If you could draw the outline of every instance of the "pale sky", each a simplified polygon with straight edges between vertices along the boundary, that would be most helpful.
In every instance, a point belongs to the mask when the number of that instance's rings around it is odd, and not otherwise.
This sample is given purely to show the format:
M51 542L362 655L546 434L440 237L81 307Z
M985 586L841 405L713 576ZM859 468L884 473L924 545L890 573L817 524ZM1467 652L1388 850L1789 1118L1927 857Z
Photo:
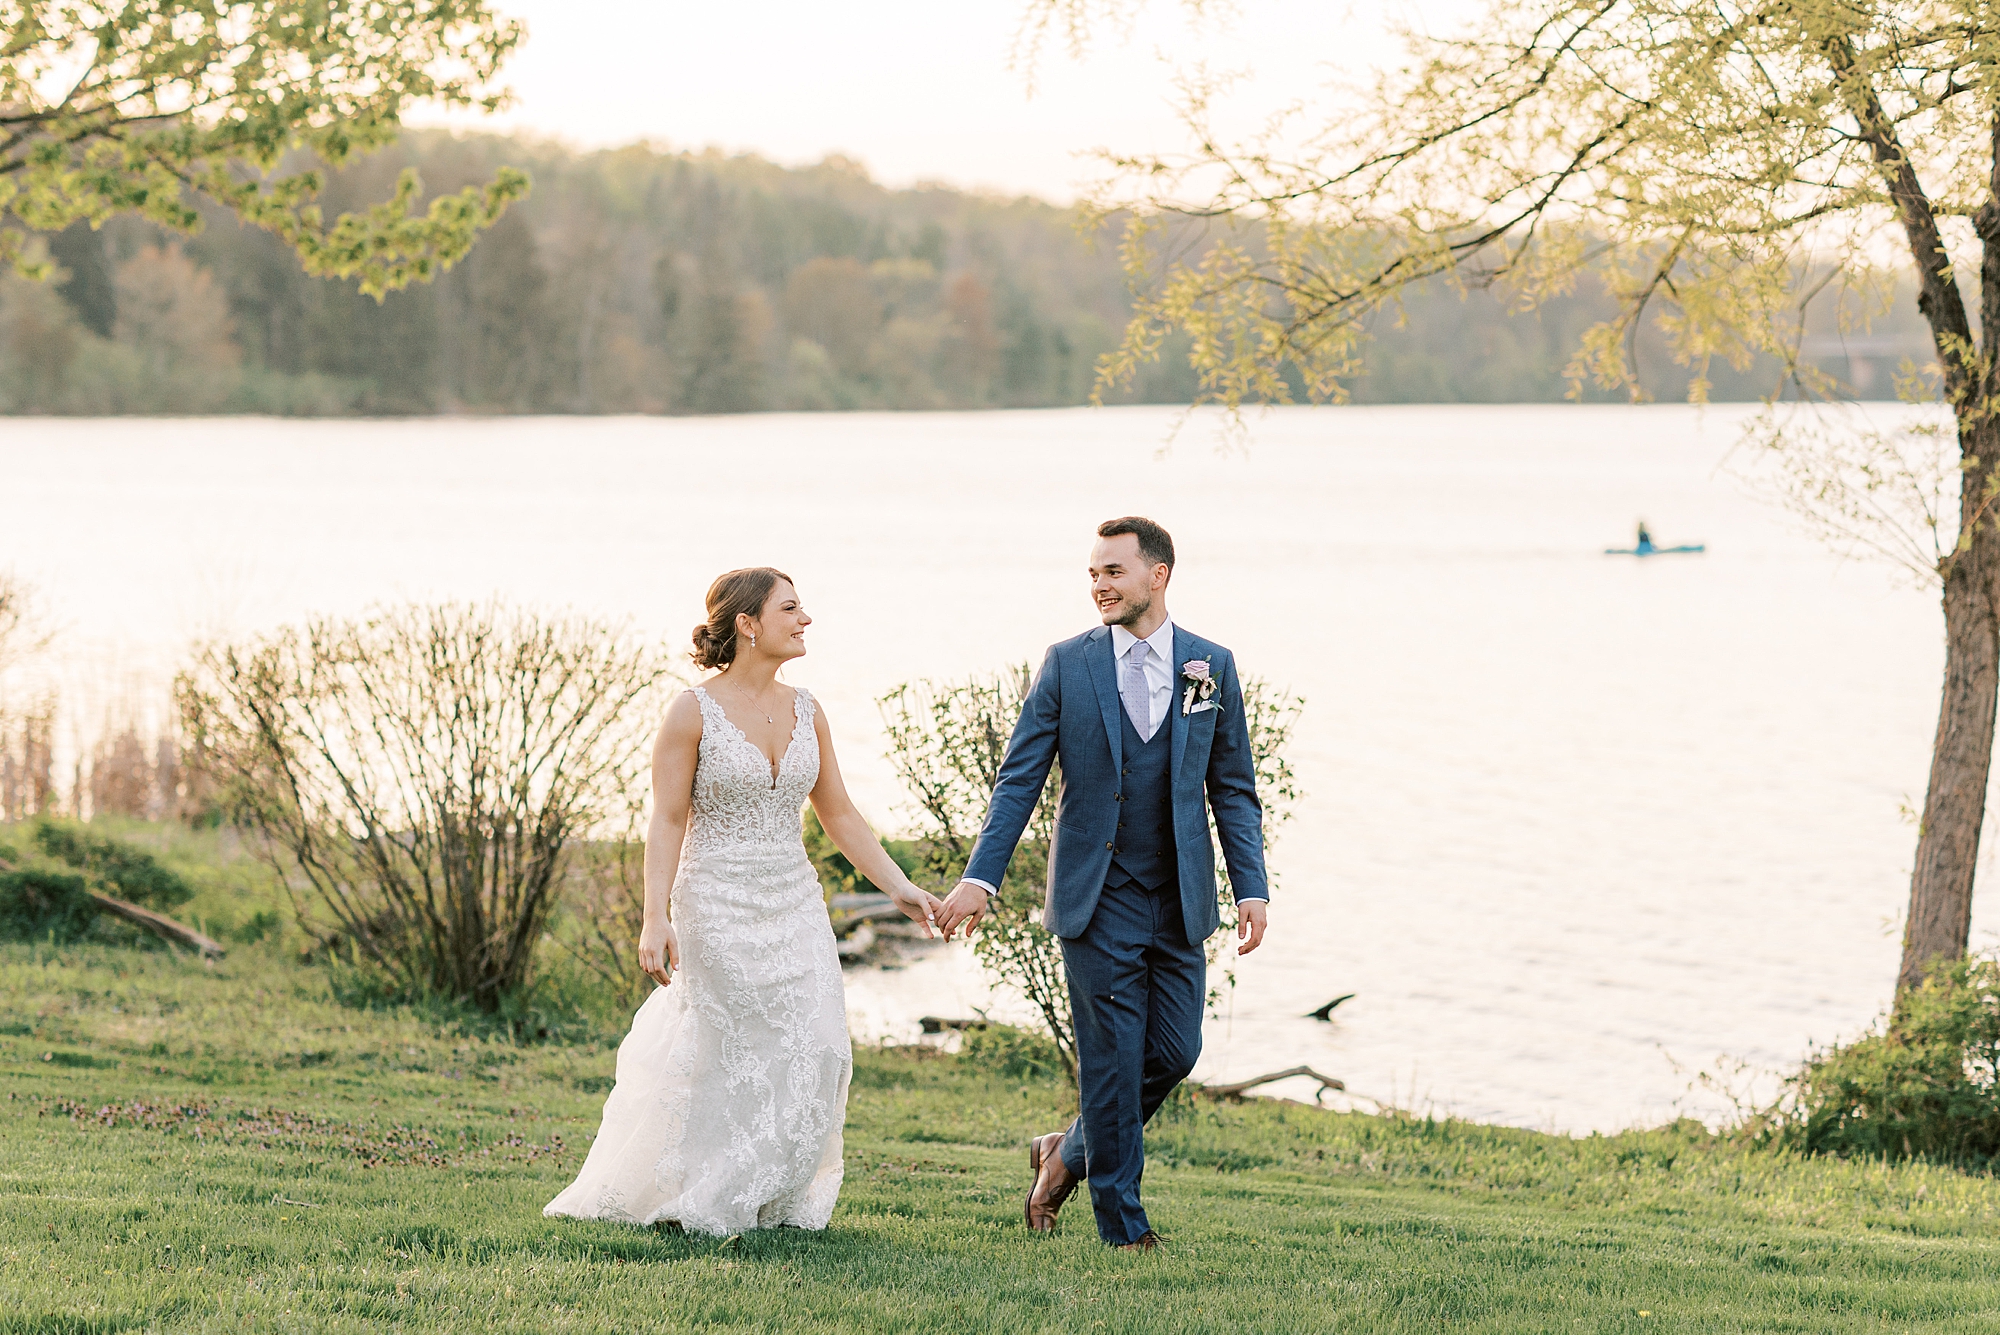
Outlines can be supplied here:
M809 163L836 151L861 160L876 178L898 186L926 179L1068 201L1094 173L1078 152L1101 146L1127 151L1172 149L1184 140L1172 110L1171 64L1205 61L1211 71L1247 74L1225 107L1224 128L1247 131L1278 106L1309 97L1334 77L1355 78L1399 53L1387 30L1391 15L1446 31L1478 12L1478 0L1239 0L1211 19L1192 24L1178 0L1149 0L1129 34L1108 29L1080 61L1058 45L1044 52L1032 96L1024 72L1009 68L1009 52L1026 0L767 0L753 5L681 0L499 0L499 9L528 23L529 39L505 71L519 101L497 118L452 117L449 124L533 131L592 148L648 138L666 147L750 150L785 164Z

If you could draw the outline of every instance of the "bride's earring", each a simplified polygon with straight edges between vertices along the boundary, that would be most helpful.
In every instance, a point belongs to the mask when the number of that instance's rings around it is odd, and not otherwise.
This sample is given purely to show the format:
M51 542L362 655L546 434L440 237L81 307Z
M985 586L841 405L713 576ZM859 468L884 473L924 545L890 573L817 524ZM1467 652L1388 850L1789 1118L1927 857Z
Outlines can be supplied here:
M754 633L749 636L752 649L756 648L756 637Z

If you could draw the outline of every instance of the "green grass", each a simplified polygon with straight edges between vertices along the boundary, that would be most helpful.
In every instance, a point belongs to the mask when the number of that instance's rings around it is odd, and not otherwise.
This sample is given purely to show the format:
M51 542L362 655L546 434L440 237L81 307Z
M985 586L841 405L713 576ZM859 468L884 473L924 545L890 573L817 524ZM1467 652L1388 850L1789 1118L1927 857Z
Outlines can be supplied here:
M613 1062L609 1043L514 1047L398 1011L339 1006L324 975L272 942L237 947L221 966L116 946L0 949L0 1332L191 1331L638 1331L700 1329L871 1331L1714 1331L1993 1330L2000 1314L2000 1182L1928 1165L1883 1166L1750 1153L1687 1128L1578 1140L1459 1123L1340 1115L1273 1103L1170 1106L1149 1136L1148 1204L1168 1249L1134 1257L1098 1245L1080 1197L1055 1238L1031 1238L1020 1226L1024 1137L1060 1124L1066 1094L930 1053L862 1050L850 1109L847 1183L830 1229L713 1239L539 1216L582 1157Z

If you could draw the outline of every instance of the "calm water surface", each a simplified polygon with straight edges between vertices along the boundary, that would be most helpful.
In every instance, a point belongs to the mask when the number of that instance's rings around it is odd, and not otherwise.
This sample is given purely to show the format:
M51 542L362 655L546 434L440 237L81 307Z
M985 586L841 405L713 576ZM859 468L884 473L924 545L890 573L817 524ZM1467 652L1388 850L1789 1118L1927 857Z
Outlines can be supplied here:
M788 674L823 699L856 797L884 829L904 820L872 701L900 681L996 669L1093 624L1082 567L1096 521L1142 511L1171 527L1181 555L1170 598L1177 621L1233 647L1242 666L1308 698L1294 751L1306 798L1270 854L1277 881L1272 934L1209 1029L1200 1075L1230 1079L1306 1061L1366 1093L1481 1118L1570 1129L1611 1128L1716 1106L1686 1083L1723 1053L1771 1066L1868 1023L1887 997L1913 837L1898 808L1921 795L1942 654L1934 600L1878 568L1840 563L1718 471L1742 419L1729 408L1408 408L1291 409L1255 420L1249 447L1222 454L1199 423L1162 454L1172 415L1153 409L1011 413L395 422L149 421L0 422L1 558L40 584L63 619L70 673L86 692L153 691L191 637L409 596L486 596L614 613L682 644L713 574L749 563L792 571L816 620L809 655ZM951 946L892 971L849 974L856 1032L907 1035L917 1015L993 1004L965 950ZM1708 541L1708 555L1641 562L1602 556L1643 516L1663 542ZM1302 1014L1343 991L1359 994L1326 1026Z

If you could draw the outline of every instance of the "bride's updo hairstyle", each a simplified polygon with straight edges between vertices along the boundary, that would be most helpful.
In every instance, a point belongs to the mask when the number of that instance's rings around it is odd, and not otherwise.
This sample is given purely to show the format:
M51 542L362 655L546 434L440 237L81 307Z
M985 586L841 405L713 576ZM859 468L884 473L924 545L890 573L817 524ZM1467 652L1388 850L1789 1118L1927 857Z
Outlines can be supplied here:
M744 614L757 619L777 582L793 583L788 575L771 567L754 567L728 571L714 581L706 595L707 620L693 628L693 662L700 668L725 668L734 661L738 650L737 617Z

